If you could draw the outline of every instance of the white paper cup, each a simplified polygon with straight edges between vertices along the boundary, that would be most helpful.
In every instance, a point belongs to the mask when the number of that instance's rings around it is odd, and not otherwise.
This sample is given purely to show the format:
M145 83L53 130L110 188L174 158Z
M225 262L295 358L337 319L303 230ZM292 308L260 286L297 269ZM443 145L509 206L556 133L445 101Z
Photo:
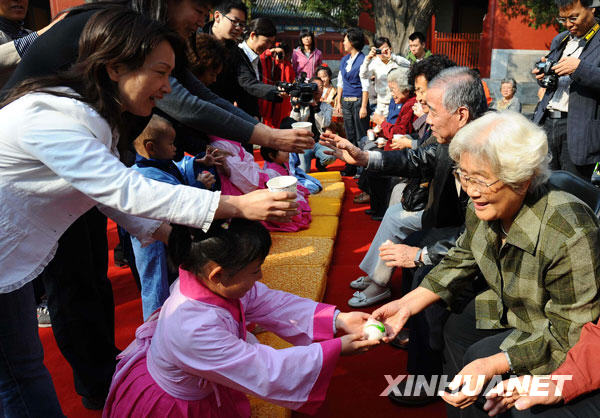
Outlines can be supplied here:
M297 178L293 176L279 176L268 180L266 184L269 191L274 192L283 192L281 191L296 193L297 191Z
M393 137L394 140L398 140L404 135L400 134L394 134Z
M381 137L376 140L377 145L381 146L385 146L386 142L387 144L387 139L383 138L382 139Z
M311 131L312 129L312 123L310 122L296 122L292 124L292 128L295 129L303 129Z

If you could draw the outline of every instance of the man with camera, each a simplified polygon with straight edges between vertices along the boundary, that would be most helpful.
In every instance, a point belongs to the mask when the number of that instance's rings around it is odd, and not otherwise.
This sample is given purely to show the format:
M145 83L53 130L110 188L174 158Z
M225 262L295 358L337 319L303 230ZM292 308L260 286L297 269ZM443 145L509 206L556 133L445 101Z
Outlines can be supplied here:
M552 42L550 53L539 62L533 71L539 83L546 91L536 110L533 120L545 128L552 157L551 168L569 171L589 181L596 162L600 161L600 121L598 117L598 108L600 96L600 37L597 33L600 27L594 16L595 6L600 5L597 0L554 0L559 9L559 21L567 30L556 36Z
M333 111L332 106L325 102L320 101L323 90L323 82L319 77L314 77L309 80L309 83L295 83L296 89L288 92L291 96L292 106L291 118L297 121L306 121L312 123L312 130L316 144L311 150L306 150L301 158L301 168L308 173L310 172L312 159L316 158L316 166L319 171L324 170L326 166L335 161L336 157L325 153L328 148L318 143L320 136L331 123Z

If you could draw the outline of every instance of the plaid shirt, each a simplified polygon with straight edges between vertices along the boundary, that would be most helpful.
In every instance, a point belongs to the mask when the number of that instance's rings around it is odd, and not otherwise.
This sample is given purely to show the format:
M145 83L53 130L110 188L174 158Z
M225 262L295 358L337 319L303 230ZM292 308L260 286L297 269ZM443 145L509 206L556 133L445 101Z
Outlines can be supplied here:
M500 344L500 349L508 354L513 371L517 373L546 374L556 369L564 361L567 351L578 341L582 325L598 318L600 311L598 291L600 284L600 266L599 257L600 241L598 220L591 209L568 193L542 188L537 194L528 194L509 231L505 244L501 247L501 234L499 221L488 222L477 219L472 202L468 206L466 218L466 230L439 265L423 281L421 286L435 292L451 307L460 292L481 274L490 287L476 297L476 325L480 329L514 328L513 332Z

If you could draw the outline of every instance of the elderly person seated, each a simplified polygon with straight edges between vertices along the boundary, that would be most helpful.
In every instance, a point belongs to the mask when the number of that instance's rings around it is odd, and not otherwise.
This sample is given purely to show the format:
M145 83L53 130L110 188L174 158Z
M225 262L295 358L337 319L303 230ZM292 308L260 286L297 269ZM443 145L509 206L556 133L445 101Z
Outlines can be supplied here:
M600 248L598 219L589 207L568 193L550 188L546 183L549 174L547 141L544 131L519 114L512 112L493 112L473 121L459 131L450 144L450 155L457 165L455 176L470 198L465 221L466 229L444 259L425 277L420 286L400 299L389 303L373 312L372 316L384 322L388 330L387 342L400 331L408 318L434 303L443 300L452 312L444 327L444 373L450 378L459 374L449 389L468 389L442 397L449 403L448 416L486 416L479 405L474 405L482 389L479 376L485 376L484 387L493 376L507 373L524 374L546 374L554 370L564 361L567 351L578 341L582 326L599 317L598 289L600 284L600 266L597 255ZM483 277L485 287L473 300L459 306L458 302L463 292L472 288L477 277Z
M500 110L510 110L515 111L520 113L522 109L522 106L519 100L515 95L517 90L517 84L515 80L511 78L512 79L502 79L500 87L500 91L502 98L494 103L492 106L493 109Z
M387 122L385 116L377 114L372 114L372 121L381 126L381 132L384 137L391 140L394 134L409 134L413 132L414 128L412 124L417 118L414 114L413 107L416 102L416 98L413 92L414 86L410 84L408 78L410 69L401 66L400 68L392 69L387 76L387 83L393 99L396 104L403 104L395 124Z

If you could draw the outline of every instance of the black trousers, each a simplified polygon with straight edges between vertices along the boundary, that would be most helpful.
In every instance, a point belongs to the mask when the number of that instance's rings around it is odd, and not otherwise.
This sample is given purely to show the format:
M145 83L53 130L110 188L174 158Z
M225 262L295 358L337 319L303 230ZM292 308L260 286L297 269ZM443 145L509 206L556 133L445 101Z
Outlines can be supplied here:
M512 329L507 329L484 330L476 328L475 315L475 299L471 299L461 314L451 313L444 327L444 374L448 375L449 382L462 368L476 359L490 356L501 352L499 346L512 331ZM447 404L447 418L462 417L488 417L487 413L482 410L484 398L480 396L476 403L462 410Z
M106 397L116 365L116 356L119 351L115 346L114 333L114 303L111 282L107 279L108 259L108 243L106 233L107 218L94 207L76 220L60 239L55 257L41 274L46 291L54 335L61 352L73 369L75 388L79 395L91 398L102 399Z
M583 165L574 165L569 154L567 135L567 118L559 119L552 119L547 117L544 121L543 127L548 137L549 151L553 157L550 163L551 170L566 170L582 178L587 181L591 181L591 178L595 164Z
M466 365L476 359L493 355L500 352L499 346L512 330L479 330L475 328L475 322L474 299L467 306L461 314L451 314L446 323L444 330L445 347L444 352L444 373L448 375L449 380L455 375ZM544 418L593 418L600 417L600 389L579 398L567 405L545 406L537 406L525 411L519 411L513 408L500 416L504 417L529 418L533 417ZM483 410L484 398L480 397L476 403L462 410L448 405L447 410L447 418L458 417L488 417L487 413Z
M353 144L358 146L359 140L367 135L367 131L369 126L369 118L368 116L362 119L360 117L360 109L362 105L362 97L355 101L344 101L342 97L342 111L344 124L344 128L346 132L346 138Z

